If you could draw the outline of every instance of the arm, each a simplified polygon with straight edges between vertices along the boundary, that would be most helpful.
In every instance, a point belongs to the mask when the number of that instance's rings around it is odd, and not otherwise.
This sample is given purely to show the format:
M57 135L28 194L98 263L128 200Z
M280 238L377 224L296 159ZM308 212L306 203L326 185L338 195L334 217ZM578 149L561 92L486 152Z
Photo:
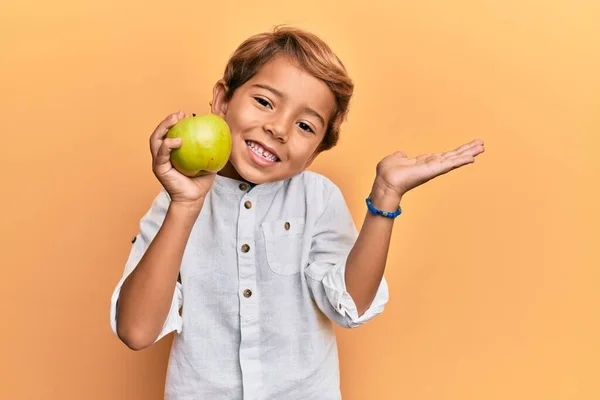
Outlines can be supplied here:
M474 162L474 157L484 151L483 141L477 140L449 152L423 155L413 158L407 158L405 153L397 152L383 159L377 166L377 174L372 188L371 197L373 206L384 211L395 212L404 194L410 190L438 176L460 167ZM346 264L345 278L347 290L354 300L359 316L366 311L375 297L385 270L394 220L369 213L365 217L364 224L354 245L349 254Z
M160 333L171 307L175 287L186 244L201 207L189 207L176 203L169 203L163 223L135 268L126 278L121 288L117 305L117 335L127 346L135 350L146 348L156 340Z
M171 150L180 148L183 144L182 138L166 138L170 128L189 116L181 111L168 116L156 128L150 137L149 143L152 156L152 170L164 189L140 224L140 241L135 243L127 263L124 276L115 290L111 303L111 323L115 332L128 347L138 350L150 345L169 330L180 329L182 320L178 314L181 294L180 285L177 280L186 245L193 227L216 175L212 173L194 177L185 176L174 168L170 160Z
M308 264L304 272L312 299L321 311L333 322L337 325L346 328L358 328L382 313L389 298L389 292L385 278L381 277L377 283L374 298L370 303L370 307L359 315L357 307L347 288L345 274L349 254L355 244L359 235L341 191L334 183L327 183L323 195L324 206L313 228Z
M363 314L369 307L374 298L381 283L385 269L391 238L394 219L386 218L367 212L362 227L355 244L349 254L346 264L345 278L347 290L355 302L359 316ZM371 192L372 205L381 210L392 212L396 211L402 196L392 190L387 189L376 181Z

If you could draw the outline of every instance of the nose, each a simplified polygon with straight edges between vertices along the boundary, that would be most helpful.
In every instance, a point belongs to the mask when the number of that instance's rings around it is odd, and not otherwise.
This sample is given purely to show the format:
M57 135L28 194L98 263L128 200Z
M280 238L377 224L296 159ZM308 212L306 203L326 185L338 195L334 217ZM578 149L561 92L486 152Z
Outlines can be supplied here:
M282 143L286 143L288 139L289 130L288 125L284 118L279 118L281 119L273 120L269 121L264 124L264 128L265 132L269 134L276 140Z

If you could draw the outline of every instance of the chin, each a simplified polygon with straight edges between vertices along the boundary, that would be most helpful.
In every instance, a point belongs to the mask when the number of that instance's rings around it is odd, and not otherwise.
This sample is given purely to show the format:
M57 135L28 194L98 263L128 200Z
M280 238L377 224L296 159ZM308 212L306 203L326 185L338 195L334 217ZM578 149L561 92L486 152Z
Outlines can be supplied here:
M246 166L241 166L239 167L234 164L234 167L242 179L246 181L256 185L261 184L278 181L286 178L280 178L271 174L266 174L255 169L251 168L243 168Z
M297 172L283 171L280 169L283 165L276 166L276 168L264 170L261 168L254 166L251 161L242 158L240 159L236 157L235 159L231 160L231 164L237 173L242 179L255 185L280 181L288 179L297 174Z

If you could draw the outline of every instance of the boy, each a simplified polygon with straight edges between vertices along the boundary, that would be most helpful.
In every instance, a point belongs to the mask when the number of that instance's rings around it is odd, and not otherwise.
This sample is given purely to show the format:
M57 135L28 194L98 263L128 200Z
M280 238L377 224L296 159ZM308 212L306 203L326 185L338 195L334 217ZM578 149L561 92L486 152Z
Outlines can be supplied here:
M166 399L325 400L340 399L338 355L332 322L353 329L381 313L388 299L388 289L383 276L393 223L400 212L399 204L405 192L437 176L473 161L475 156L483 151L483 142L476 141L449 152L410 158L398 151L380 161L367 203L368 211L359 235L339 188L320 174L305 171L318 154L335 146L354 87L338 57L317 37L300 29L282 28L252 37L240 45L227 64L223 78L215 84L210 111L224 118L232 131L232 152L227 166L219 173L190 179L178 173L169 162L170 151L182 145L180 140L164 138L168 129L187 115L179 111L163 120L150 137L153 171L163 188L142 220L121 280L113 293L111 308L112 329L126 345L135 350L146 348L170 332L176 331L170 356L165 393Z

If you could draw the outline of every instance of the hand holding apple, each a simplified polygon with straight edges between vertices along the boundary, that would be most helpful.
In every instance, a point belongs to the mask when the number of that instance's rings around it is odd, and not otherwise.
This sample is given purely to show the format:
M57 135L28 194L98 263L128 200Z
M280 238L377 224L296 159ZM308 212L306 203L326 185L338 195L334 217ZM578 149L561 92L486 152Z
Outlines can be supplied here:
M229 158L231 147L231 138L229 128L224 120L217 115L209 114L198 116L191 116L180 111L170 115L160 123L150 137L150 147L152 155L154 174L169 194L172 202L177 202L192 205L197 204L202 201L212 186L217 172L225 166Z
M439 153L425 154L409 159L404 152L396 152L386 157L378 163L376 170L377 174L374 185L376 189L400 200L406 192L434 178L475 161L475 157L484 151L484 144L482 140L475 140L451 151Z
M226 164L230 155L232 143L230 129L224 119L215 114L206 114L204 115L188 117L181 120L169 129L166 138L181 138L183 142L182 146L171 151L170 160L174 167L181 173L189 177L195 177L219 172Z

